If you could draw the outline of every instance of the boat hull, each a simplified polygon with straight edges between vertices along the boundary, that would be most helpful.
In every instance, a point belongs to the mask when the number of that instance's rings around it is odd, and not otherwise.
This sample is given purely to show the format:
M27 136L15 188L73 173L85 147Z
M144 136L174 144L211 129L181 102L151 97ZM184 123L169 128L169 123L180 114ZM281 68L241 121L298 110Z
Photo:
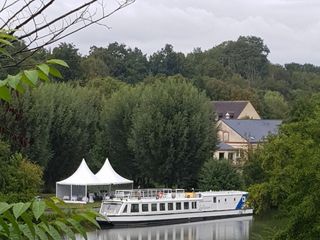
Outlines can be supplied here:
M97 219L98 223L103 227L126 227L131 226L131 227L151 225L162 225L176 223L180 223L201 221L218 219L239 217L244 216L249 216L253 214L253 209L240 209L240 210L204 211L193 212L183 213L175 213L147 215L119 215L109 216L104 219Z

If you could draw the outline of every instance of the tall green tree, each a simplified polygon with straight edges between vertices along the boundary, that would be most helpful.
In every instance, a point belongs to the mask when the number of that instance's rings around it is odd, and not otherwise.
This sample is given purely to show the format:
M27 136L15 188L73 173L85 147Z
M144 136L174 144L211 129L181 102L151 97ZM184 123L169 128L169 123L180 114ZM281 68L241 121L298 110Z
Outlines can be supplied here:
M165 76L170 76L178 74L184 74L185 70L185 58L184 54L179 52L175 52L172 45L166 43L165 47L150 56L149 62L150 66L150 71L153 75L162 74L167 75Z
M141 101L132 116L132 127L129 139L129 145L133 152L141 174L155 183L162 183L167 186L192 187L196 187L198 178L198 174L201 167L205 160L209 158L216 144L214 118L208 99L191 84L180 78L171 77L164 81L157 81L152 84L145 86L141 94Z

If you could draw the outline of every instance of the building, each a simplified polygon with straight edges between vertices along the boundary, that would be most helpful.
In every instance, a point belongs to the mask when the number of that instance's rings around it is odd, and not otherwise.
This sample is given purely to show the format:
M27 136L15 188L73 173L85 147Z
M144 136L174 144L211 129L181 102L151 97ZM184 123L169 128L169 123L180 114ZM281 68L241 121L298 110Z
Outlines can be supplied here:
M271 134L277 134L280 126L282 122L281 120L272 120L250 119L244 119L240 120L234 119L222 119L218 121L218 138L220 142L217 151L214 153L214 157L218 159L227 159L235 161L246 157L246 153L247 153L249 149L254 149L258 147L258 145L265 142L267 136Z
M257 112L253 106L249 101L212 101L212 106L215 112L216 112L217 120L224 119L261 119L260 115Z

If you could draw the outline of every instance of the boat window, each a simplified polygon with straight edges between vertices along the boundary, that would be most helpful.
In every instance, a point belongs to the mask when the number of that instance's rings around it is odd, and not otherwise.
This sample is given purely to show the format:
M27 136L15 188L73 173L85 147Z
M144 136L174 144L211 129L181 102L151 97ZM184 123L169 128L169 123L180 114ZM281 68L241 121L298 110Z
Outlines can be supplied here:
M127 213L127 204L126 204L123 210L123 213Z
M218 203L220 203L220 199L219 198Z
M151 206L151 210L153 211L157 211L157 203L152 203Z
M148 204L142 204L142 212L148 212L149 211L149 207Z
M196 209L197 207L197 202L192 202L192 209Z
M216 197L213 197L213 203L216 203Z
M173 210L173 203L168 203L168 210Z
M176 210L181 210L181 204L182 203L178 202L176 204Z
M131 204L131 212L139 212L139 204Z
M165 203L160 203L160 211L165 211Z
M184 209L189 209L189 202L184 202Z
M227 199L225 197L225 202L227 202Z
M236 198L234 198L234 201L236 201Z
M105 214L116 214L120 211L121 205L121 203L105 203L107 204L103 204L101 211L102 212Z

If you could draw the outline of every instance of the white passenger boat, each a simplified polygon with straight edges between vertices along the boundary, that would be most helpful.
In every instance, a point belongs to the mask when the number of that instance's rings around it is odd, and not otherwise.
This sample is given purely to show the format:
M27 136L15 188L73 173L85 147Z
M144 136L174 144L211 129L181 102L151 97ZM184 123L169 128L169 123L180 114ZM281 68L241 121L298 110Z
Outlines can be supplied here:
M165 224L171 222L187 222L223 218L244 216L253 214L253 210L246 207L246 201L248 196L248 192L238 191L219 191L197 192L186 192L182 189L135 189L131 190L117 190L113 199L104 200L101 205L100 214L104 217L96 219L102 225L120 226L135 225L158 224Z

